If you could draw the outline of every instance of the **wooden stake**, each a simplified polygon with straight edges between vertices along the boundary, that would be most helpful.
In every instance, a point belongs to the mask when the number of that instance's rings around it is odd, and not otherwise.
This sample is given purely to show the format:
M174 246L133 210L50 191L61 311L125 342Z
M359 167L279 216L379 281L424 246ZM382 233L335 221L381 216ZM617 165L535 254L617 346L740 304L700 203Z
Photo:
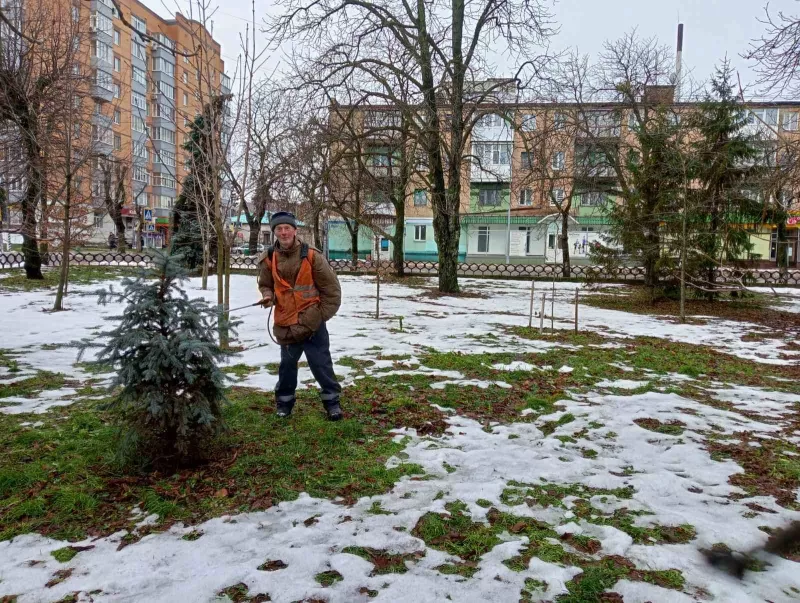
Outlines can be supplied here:
M535 285L535 281L532 280L531 285L530 303L529 318L529 328L532 328L532 320L534 309L534 303Z
M577 335L579 329L578 327L579 297L579 291L576 287L575 294L575 311L574 330Z
M555 289L555 280L553 280L553 287L551 301L551 332L554 332L554 311Z
M542 299L540 317L540 333L543 332L544 324L544 316L546 299L546 295L544 292L542 295Z

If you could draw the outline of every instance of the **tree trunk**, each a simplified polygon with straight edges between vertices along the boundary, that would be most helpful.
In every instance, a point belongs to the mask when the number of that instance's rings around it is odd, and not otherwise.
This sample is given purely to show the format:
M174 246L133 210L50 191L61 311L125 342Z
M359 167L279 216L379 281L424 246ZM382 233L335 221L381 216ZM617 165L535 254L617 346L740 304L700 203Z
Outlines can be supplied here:
M112 217L115 225L117 236L117 251L124 252L126 248L125 231L125 227L124 220L122 215L121 208L117 208Z
M357 268L358 264L358 254L359 250L358 239L359 236L360 224L356 221L353 222L353 227L349 228L351 236L351 260L353 264L353 269Z
M571 267L569 247L569 207L567 210L562 212L562 229L559 237L562 248L562 274L564 278L571 278Z
M225 235L222 221L219 192L217 192L215 206L215 231L217 243L217 264L216 268L217 284L217 302L219 310L224 317L227 314L225 304ZM229 345L228 331L224 319L219 322L219 340L221 349L228 349Z
M394 237L392 241L394 246L393 257L396 275L401 278L405 276L404 251L405 223L405 199L401 198L399 202L395 204L395 212L396 216L395 223L395 230Z
M260 223L255 221L249 223L249 229L248 252L251 256L257 254L259 240L260 234ZM255 227L253 223L253 222L255 222Z
M788 241L786 225L786 219L787 217L785 212L781 212L777 221L776 244L776 263L779 270L781 284L786 284L788 280Z
M313 215L313 221L312 219L313 228L314 246L321 250L325 249L321 234L320 227L320 212L316 211Z
M21 202L22 224L21 232L23 237L22 251L24 255L24 266L27 278L40 280L44 278L41 271L41 258L36 233L37 228L36 215L37 206L41 197L41 175L38 169L40 158L40 152L36 139L36 133L30 130L35 122L32 118L29 122L24 120L20 127L27 133L26 140L27 170L26 168L27 184L26 192Z
M209 265L210 261L210 250L208 242L204 241L203 246L203 264L202 269L201 290L207 290L208 288Z
M59 282L53 311L63 311L63 299L66 293L66 289L69 271L69 258L71 231L70 226L71 200L72 195L71 186L71 175L68 174L66 180L65 202L63 209L64 214L63 221L62 255Z

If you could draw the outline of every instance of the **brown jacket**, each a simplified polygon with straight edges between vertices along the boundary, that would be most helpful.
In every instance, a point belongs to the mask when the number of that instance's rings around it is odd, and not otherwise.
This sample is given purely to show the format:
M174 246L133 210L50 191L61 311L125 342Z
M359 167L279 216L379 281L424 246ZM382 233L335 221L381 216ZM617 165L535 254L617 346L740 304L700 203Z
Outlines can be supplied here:
M299 315L299 324L288 327L274 326L273 332L279 344L284 345L301 342L311 336L323 323L331 319L339 309L341 302L341 288L336 275L324 257L321 251L314 249L312 271L315 286L319 292L320 304L308 308ZM294 245L285 251L276 245L273 254L273 261L277 261L278 273L293 287L300 269L300 253L301 241L295 237ZM275 299L273 277L268 263L263 261L269 255L267 250L258 259L258 286L263 298Z

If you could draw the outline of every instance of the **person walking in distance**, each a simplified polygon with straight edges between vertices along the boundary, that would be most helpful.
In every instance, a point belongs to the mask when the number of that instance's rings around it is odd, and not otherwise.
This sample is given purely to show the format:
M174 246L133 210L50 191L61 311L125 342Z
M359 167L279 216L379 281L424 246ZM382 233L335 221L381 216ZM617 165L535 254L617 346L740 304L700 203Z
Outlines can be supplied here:
M330 342L326 324L337 312L341 303L341 288L336 275L321 252L298 239L295 215L288 212L277 212L271 217L270 226L276 242L258 258L258 286L262 296L261 305L266 308L274 305L275 317L273 333L281 348L281 358L278 381L275 392L277 416L290 417L294 406L300 356L305 353L310 368L321 389L321 398L329 420L337 421L343 417L340 402L341 388L335 377L330 352Z

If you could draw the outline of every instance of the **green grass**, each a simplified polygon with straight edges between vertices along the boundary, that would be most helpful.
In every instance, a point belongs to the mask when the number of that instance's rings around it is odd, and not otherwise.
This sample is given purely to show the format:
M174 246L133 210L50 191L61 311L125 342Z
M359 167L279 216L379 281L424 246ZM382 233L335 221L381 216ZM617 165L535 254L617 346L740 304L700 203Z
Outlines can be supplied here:
M78 551L71 547L65 547L51 552L51 554L58 562L63 563L67 563L78 554Z
M222 367L222 371L227 374L232 375L240 379L241 379L259 370L259 367L240 363L235 365Z
M343 576L337 571L333 570L328 570L320 573L315 576L315 580L319 583L324 587L328 587L339 581L343 580Z
M451 515L443 515L429 512L421 517L412 531L413 535L422 539L428 546L462 558L467 561L477 561L484 554L501 542L493 529L485 524L472 521L469 516L464 513L466 506L459 501L445 505Z
M135 276L139 274L139 269L130 267L86 266L71 266L69 279L70 285L87 285L113 279L124 276ZM0 291L29 291L45 289L52 289L58 286L59 278L59 269L49 270L45 269L43 272L44 280L30 280L25 276L25 272L21 270L13 270L13 276L9 276L0 280Z
M61 389L66 383L66 379L63 374L46 371L37 371L34 376L12 383L5 384L0 382L0 399L10 397L33 397L43 391Z
M368 561L373 564L374 568L370 575L372 576L388 574L402 574L408 571L405 561L414 561L425 555L423 550L419 553L401 554L391 554L386 551L365 547L350 546L342 549L342 553L346 553L356 555Z
M137 475L115 463L117 432L110 416L95 403L77 402L73 407L52 409L44 426L33 431L18 424L41 416L0 415L0 510L0 541L26 532L37 532L56 538L72 540L85 539L89 528L105 534L131 527L130 508L138 504L145 512L159 514L162 528L177 520L193 524L218 515L263 509L286 500L294 500L301 491L322 498L342 497L348 501L387 492L401 476L424 473L419 466L406 464L388 470L383 464L389 457L403 450L404 442L394 442L389 431L392 417L380 412L373 421L373 409L354 400L349 401L346 420L334 423L327 421L312 393L303 391L291 421L279 421L261 391L233 388L224 416L229 429L220 437L213 454L217 462L164 475L156 473Z

